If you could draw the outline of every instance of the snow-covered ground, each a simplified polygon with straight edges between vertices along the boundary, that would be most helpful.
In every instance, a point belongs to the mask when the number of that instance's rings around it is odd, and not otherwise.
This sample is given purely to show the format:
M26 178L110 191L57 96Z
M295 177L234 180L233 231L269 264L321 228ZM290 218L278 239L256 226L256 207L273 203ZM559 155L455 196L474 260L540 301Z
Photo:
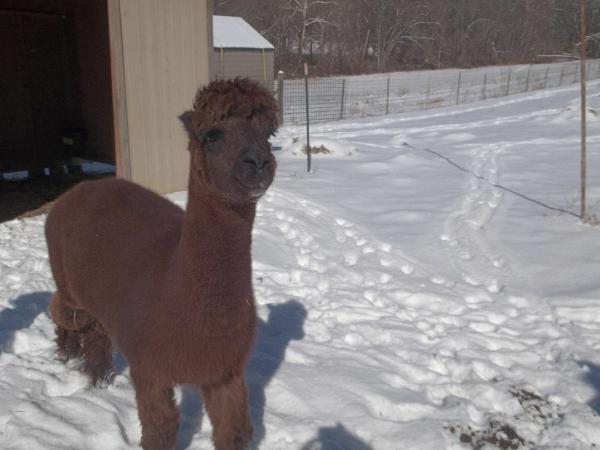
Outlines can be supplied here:
M263 450L429 450L475 448L588 449L600 446L600 228L583 224L573 213L579 212L578 90L570 87L433 111L313 126L312 144L331 151L313 156L313 173L306 174L302 129L284 127L277 138L279 168L276 182L260 203L254 238L255 287L261 321L257 344L248 372L257 445ZM117 358L118 374L108 388L92 389L73 366L64 367L53 359L53 327L46 310L53 289L43 236L44 216L0 224L0 449L131 449L137 446L140 433L128 369L122 358ZM210 424L193 389L185 387L178 393L184 415L177 448L203 449L210 448ZM600 82L590 84L589 151L590 205L600 208ZM170 197L184 205L184 192Z

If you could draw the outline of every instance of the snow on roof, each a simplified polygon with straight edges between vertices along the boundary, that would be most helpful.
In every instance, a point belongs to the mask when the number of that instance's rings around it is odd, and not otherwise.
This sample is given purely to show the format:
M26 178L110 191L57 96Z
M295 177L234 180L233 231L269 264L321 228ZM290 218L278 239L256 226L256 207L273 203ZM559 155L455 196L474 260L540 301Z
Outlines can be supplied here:
M214 48L241 48L264 49L274 49L273 45L270 43L245 21L240 17L213 15L213 44Z

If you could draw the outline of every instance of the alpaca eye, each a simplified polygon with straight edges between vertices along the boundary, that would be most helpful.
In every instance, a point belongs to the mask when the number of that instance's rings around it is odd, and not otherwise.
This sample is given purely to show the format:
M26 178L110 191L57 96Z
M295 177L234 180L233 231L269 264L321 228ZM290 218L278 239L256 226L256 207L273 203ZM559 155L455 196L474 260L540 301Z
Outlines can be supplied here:
M204 133L204 137L205 141L209 143L213 143L217 141L222 138L223 134L223 131L219 129L215 128L211 128Z

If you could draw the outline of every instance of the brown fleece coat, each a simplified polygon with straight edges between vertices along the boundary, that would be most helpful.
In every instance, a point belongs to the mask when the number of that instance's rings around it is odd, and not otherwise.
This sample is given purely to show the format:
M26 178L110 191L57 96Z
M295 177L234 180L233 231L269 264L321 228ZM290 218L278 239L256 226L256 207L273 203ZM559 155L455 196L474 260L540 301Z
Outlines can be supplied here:
M213 441L217 450L241 450L246 448L252 433L247 404L247 390L243 375L255 333L256 319L251 273L251 235L257 200L272 182L276 165L268 139L276 127L276 105L270 93L256 83L245 79L215 81L197 93L193 110L181 116L191 140L189 146L191 159L187 208L185 212L167 200L135 184L117 179L81 183L57 201L48 216L46 230L50 262L57 289L49 310L57 326L58 354L64 359L83 356L83 370L95 382L106 377L112 366L111 341L115 341L130 365L142 428L142 447L146 450L174 450L178 424L178 411L173 399L173 385L192 382L201 388L206 408L213 424Z

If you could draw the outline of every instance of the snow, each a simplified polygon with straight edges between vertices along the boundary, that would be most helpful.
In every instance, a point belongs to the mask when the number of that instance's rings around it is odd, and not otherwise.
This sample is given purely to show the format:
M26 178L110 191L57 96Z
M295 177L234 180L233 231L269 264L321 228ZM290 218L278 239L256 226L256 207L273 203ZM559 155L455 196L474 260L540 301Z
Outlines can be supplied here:
M255 289L260 319L259 336L247 371L257 447L266 450L363 450L504 448L589 449L600 445L600 228L579 221L578 90L568 87L428 111L311 126L311 145L330 151L313 155L313 173L306 173L302 128L284 127L276 139L278 167L277 180L259 204L253 243ZM73 365L63 366L54 360L53 327L46 310L54 286L49 270L43 234L44 216L0 224L0 445L1 449L133 449L141 437L127 363L117 354L117 376L107 388L91 388ZM183 414L177 449L210 448L210 424L193 389L187 385L177 392ZM597 214L600 202L600 120L589 114L589 204ZM588 106L595 112L600 106L600 82L591 82ZM168 196L176 203L185 205L185 192Z
M274 50L273 45L267 41L264 37L253 28L241 17L225 16L213 15L213 44L214 48L255 49L265 49Z

